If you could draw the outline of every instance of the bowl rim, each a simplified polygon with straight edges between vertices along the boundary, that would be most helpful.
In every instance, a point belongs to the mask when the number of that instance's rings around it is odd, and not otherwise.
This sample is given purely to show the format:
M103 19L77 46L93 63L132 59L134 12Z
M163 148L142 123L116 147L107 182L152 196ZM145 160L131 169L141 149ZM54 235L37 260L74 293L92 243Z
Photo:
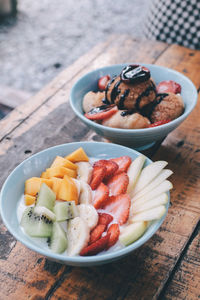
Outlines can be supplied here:
M71 107L76 115L85 123L86 123L92 127L96 127L98 129L106 131L111 133L145 133L152 132L152 130L156 133L160 131L161 128L166 129L164 128L173 127L182 122L192 111L196 105L197 103L198 95L197 90L195 86L191 80L186 76L178 71L175 70L170 68L154 64L150 64L138 62L133 62L131 63L115 64L102 67L88 72L80 77L74 84L71 89L69 97L69 100ZM107 126L102 125L95 122L85 117L84 114L80 113L76 108L73 101L73 95L75 92L77 86L86 76L90 76L98 71L103 71L108 68L122 67L122 68L130 64L136 64L143 65L147 67L152 67L156 69L164 69L174 73L181 77L185 80L192 86L193 90L196 93L195 98L192 103L189 107L187 111L188 112L184 111L182 115L168 123L155 127L136 129L130 129L114 128Z
M137 241L121 249L115 251L94 256L68 256L66 255L53 253L50 249L48 250L43 249L36 245L31 242L31 237L27 236L28 238L27 240L22 237L13 231L12 227L6 218L4 214L3 201L4 194L8 186L10 180L15 172L28 162L34 158L44 153L48 153L49 150L55 150L63 147L67 147L67 145L72 145L79 147L83 147L88 144L97 144L106 147L105 145L108 145L112 147L120 148L126 152L127 149L137 155L138 157L141 153L133 149L123 146L111 143L99 142L95 142L85 141L83 142L79 142L67 143L47 148L32 155L19 164L10 174L5 181L2 187L0 195L0 212L2 220L6 227L13 236L20 242L28 248L50 259L58 261L61 263L69 264L73 264L79 266L94 265L97 263L102 264L110 262L115 259L119 259L135 250L149 240L157 231L164 221L168 211L170 200L170 193L168 193L168 202L166 206L166 212L164 216L160 219L154 222L154 227L152 231L148 233L148 235L144 237L144 235L140 237ZM153 161L146 156L147 161L151 162Z

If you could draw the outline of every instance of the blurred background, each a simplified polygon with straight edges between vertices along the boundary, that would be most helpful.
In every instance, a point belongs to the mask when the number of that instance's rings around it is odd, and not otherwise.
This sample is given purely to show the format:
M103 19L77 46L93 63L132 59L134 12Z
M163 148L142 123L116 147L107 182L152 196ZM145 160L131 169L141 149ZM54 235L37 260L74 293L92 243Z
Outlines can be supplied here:
M11 2L11 9L14 16L9 16L9 7L7 7L8 13L1 14L0 21L0 76L1 80L0 85L0 117L2 118L11 108L21 103L39 90L60 72L88 50L114 33L126 33L135 37L139 37L143 36L143 21L149 0L128 0L124 1L108 0L45 0L41 1L19 0L0 0L0 2Z

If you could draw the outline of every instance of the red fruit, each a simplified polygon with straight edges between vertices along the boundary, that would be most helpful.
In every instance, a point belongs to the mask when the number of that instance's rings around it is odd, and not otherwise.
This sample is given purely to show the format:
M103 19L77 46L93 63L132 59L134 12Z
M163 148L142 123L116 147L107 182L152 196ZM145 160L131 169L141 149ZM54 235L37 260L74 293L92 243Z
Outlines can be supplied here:
M92 109L87 113L84 116L89 119L92 120L102 120L108 118L117 112L118 110L117 106L109 105L101 105L103 106L99 106Z
M98 225L91 231L90 235L90 239L89 244L91 244L95 242L99 239L101 238L102 234L105 230L106 229L106 225L100 224Z
M101 238L95 242L91 244L88 246L87 246L81 250L80 255L82 256L86 256L95 255L100 252L106 249L108 243L109 237L110 239L110 234L107 234L107 235Z
M99 185L102 181L104 177L105 171L106 173L106 168L103 166L96 166L96 167L94 166L93 168L91 180L90 185L92 190L95 190Z
M98 83L98 87L100 91L104 91L105 90L108 83L110 79L111 79L109 75L106 75L104 76L100 78L99 77Z
M118 167L117 163L111 160L100 160L96 162L95 162L94 166L105 166L106 168L106 172L104 178L105 179L109 178L112 175L117 171Z
M128 194L120 194L122 195L113 196L108 199L104 208L105 209L114 216L116 220L119 224L120 225L124 224L128 220L130 207L131 203L131 200Z
M118 167L118 169L116 173L124 172L128 172L127 171L132 161L132 159L128 156L123 156L116 158L110 160L112 161L116 163L117 163Z
M170 92L175 94L180 93L181 93L181 85L175 82L176 81L169 80L167 81L163 81L159 83L156 89L157 91L157 93L166 93Z
M113 218L110 214L104 213L98 213L99 216L98 223L99 224L105 225L107 227L110 223L111 221L112 223Z
M159 126L167 123L171 121L172 120L162 120L164 121L160 121L150 124L148 127L150 128Z
M111 177L107 182L107 186L109 189L110 195L117 195L126 193L129 181L129 179L128 175L124 172L117 174Z
M107 248L107 249L114 245L117 241L118 241L120 232L119 225L117 224L111 224L111 225L108 230L107 233L110 234L110 237L108 241Z
M93 204L96 209L102 208L102 207L106 202L108 198L109 194L109 190L107 186L101 182L97 188L95 192L94 199L94 200Z

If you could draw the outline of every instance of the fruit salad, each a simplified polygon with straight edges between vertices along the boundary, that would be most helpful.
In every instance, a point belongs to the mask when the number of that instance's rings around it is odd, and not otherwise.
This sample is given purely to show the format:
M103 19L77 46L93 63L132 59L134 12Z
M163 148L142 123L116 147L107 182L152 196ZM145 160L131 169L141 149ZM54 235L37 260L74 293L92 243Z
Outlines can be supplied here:
M86 118L103 125L115 128L130 129L135 129L153 127L159 126L167 123L179 117L184 112L184 104L181 95L181 86L174 81L170 80L160 82L157 86L151 76L150 72L146 67L138 65L129 65L124 68L119 75L114 76L112 78L108 75L99 78L97 86L98 91L96 92L90 91L84 96L82 106Z
M33 177L25 180L24 196L18 210L22 209L19 219L22 230L32 238L43 238L53 252L71 256L87 256L96 255L103 252L112 251L129 245L141 237L145 232L152 221L160 219L166 212L166 205L168 201L168 192L172 187L172 183L166 179L173 173L170 169L165 169L167 162L163 161L157 161L145 166L146 157L140 154L134 161L128 156L114 157L110 159L99 159L89 158L82 147L63 157L57 155L49 167L41 173L41 177Z

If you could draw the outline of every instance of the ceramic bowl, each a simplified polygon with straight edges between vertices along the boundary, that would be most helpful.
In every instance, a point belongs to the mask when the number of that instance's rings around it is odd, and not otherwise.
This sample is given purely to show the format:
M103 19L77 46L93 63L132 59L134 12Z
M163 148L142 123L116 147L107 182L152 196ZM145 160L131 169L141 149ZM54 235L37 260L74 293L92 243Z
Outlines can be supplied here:
M166 124L154 128L136 129L125 129L113 128L101 125L90 120L85 117L82 108L82 101L85 94L89 91L97 91L97 84L98 80L101 76L109 74L111 77L120 73L123 68L128 64L113 65L97 69L81 77L74 85L71 90L70 97L70 103L73 110L76 115L88 126L98 134L112 142L131 147L138 150L143 150L153 145L156 141L161 140L182 123L195 107L197 99L197 91L194 85L189 78L174 70L164 67L150 64L136 63L147 67L150 71L152 77L157 85L160 82L166 80L173 80L179 83L182 88L181 95L185 105L184 113L176 119Z
M57 146L47 149L32 156L24 161L17 167L14 170L9 176L3 185L0 197L0 210L3 222L12 235L19 241L30 249L50 259L58 262L64 264L76 266L86 266L99 265L111 262L127 255L142 245L149 239L151 238L161 225L165 217L164 216L159 220L152 223L142 237L132 244L119 250L88 257L84 257L78 256L70 257L65 254L55 254L48 248L47 243L42 243L36 238L32 238L26 235L20 226L17 210L19 206L20 200L23 196L24 190L24 184L25 180L33 176L40 176L41 172L46 169L57 155L64 156L82 146L89 157L94 157L98 159L107 159L124 155L128 155L134 160L139 154L139 152L126 147L114 144L93 142L79 142L77 143L70 143ZM147 157L146 161L146 165L152 162Z

